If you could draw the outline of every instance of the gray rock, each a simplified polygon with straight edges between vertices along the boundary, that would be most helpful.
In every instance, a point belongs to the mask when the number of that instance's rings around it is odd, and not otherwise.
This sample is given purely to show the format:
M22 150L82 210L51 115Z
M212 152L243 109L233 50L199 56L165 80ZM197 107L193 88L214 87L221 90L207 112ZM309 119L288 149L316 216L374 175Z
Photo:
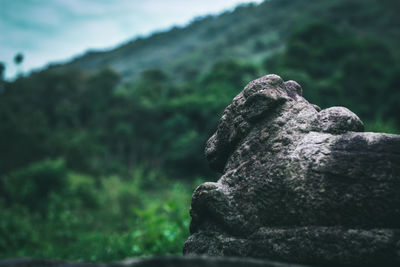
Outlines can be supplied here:
M184 254L197 254L267 258L293 262L315 264L361 264L365 265L400 264L400 136L380 133L365 133L363 123L354 113L343 107L334 107L322 110L302 97L300 85L293 81L284 82L278 75L268 75L249 83L225 110L215 134L208 140L205 152L211 167L223 174L216 183L207 182L199 186L193 194L191 210L192 221L190 226L191 236L184 245Z
M132 259L117 263L93 263L71 262L67 262L55 260L27 259L16 259L0 260L0 267L232 267L230 266L239 267L307 267L303 265L299 265L283 263L265 260L260 260L248 258L220 257L203 257L198 256L194 257L157 257Z

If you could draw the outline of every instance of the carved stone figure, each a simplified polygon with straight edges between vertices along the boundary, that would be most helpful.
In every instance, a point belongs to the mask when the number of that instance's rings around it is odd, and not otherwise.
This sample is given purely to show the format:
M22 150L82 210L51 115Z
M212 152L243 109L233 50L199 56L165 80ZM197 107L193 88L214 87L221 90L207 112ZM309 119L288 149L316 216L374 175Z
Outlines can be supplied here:
M207 142L205 153L211 167L223 174L217 183L208 182L199 186L193 194L191 210L192 221L190 227L191 235L184 245L184 254L204 254L216 256L243 256L312 264L394 264L400 264L400 135L364 132L363 122L351 111L343 107L333 107L321 110L303 98L301 85L293 81L283 81L278 75L268 75L249 83L224 111L216 132Z

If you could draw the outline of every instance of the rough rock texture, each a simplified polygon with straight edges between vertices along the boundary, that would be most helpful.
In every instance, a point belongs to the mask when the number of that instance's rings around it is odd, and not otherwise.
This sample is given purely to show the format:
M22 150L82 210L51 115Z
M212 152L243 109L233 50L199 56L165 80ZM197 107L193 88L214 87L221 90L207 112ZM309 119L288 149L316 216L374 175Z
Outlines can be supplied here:
M278 75L268 75L249 83L224 111L217 130L207 143L205 152L211 167L223 174L217 183L208 182L199 186L193 194L191 212L192 220L190 228L191 234L184 247L184 254L201 254L225 256L241 256L276 259L291 262L316 264L389 265L400 266L400 136L388 134L363 132L363 123L354 113L343 107L333 107L322 110L302 97L300 85L293 81L284 82Z
M237 267L308 267L304 265L298 265L262 260L244 258L212 257L154 257L152 258L145 258L128 260L118 263L93 263L71 262L65 262L54 260L26 259L11 259L0 261L0 267L232 267L230 266Z

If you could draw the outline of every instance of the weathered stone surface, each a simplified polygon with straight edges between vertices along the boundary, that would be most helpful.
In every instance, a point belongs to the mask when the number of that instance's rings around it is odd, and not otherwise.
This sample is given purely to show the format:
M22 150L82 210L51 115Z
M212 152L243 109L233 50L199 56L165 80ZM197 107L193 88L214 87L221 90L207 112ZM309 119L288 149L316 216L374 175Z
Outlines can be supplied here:
M322 264L400 264L400 136L388 134L363 132L363 123L354 113L343 107L334 107L322 110L302 97L300 85L293 81L284 82L278 75L268 75L249 83L224 111L217 130L207 143L205 152L212 168L223 173L218 182L201 184L193 194L191 212L192 220L190 230L192 235L185 244L184 254L196 254L242 256L276 259L290 262Z
M221 257L161 257L143 258L128 260L117 263L93 263L71 262L66 262L54 260L26 259L12 259L0 261L0 267L232 267L307 267L303 265L297 265L264 260L260 260L247 258Z

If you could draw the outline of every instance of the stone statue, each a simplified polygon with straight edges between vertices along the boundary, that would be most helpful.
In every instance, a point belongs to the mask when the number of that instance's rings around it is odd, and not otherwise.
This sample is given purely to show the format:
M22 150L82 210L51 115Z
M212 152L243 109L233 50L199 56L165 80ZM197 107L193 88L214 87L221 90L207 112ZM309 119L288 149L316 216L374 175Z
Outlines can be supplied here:
M191 210L192 221L190 227L191 235L184 245L184 255L203 254L215 256L243 256L309 264L319 264L400 265L400 135L364 132L363 122L353 112L343 107L333 107L322 110L302 97L302 87L294 81L283 81L278 75L268 75L249 83L224 111L216 132L207 142L205 153L211 167L223 174L216 183L208 182L199 186L193 194Z

